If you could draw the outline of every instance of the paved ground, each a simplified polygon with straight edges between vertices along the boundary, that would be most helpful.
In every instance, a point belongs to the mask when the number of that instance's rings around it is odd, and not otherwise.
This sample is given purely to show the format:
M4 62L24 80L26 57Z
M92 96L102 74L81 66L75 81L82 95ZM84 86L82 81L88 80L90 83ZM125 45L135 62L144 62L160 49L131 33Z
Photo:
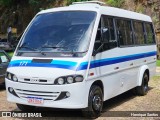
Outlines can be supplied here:
M159 76L155 76L149 83L150 89L147 95L145 96L137 96L133 95L131 91L125 93L109 100L104 103L103 113L102 113L101 117L98 118L98 120L124 120L128 119L139 120L139 119L146 120L160 120L160 117L128 117L130 118L124 117L125 118L119 117L106 117L108 114L107 110L108 111L114 111L113 114L115 115L120 114L120 116L122 115L121 113L115 111L158 111L160 111L160 69L159 67L157 70L157 75L159 75ZM0 111L18 111L18 110L15 104L7 102L6 99L6 94L4 89L0 89ZM64 119L62 114L62 118L44 118L46 119L50 119L55 120L53 119L63 120L67 119L68 120L80 120L84 119L81 115L79 111L73 113L75 114L73 115L72 111L69 111L63 114L69 115L69 117ZM50 111L51 109L47 109L47 111ZM54 114L54 112L52 108L52 113ZM40 109L39 109L40 111L42 110ZM126 114L125 112L123 113ZM77 116L75 117L72 116ZM8 119L7 117L6 119ZM1 119L3 118L0 118ZM4 117L3 119L4 120Z

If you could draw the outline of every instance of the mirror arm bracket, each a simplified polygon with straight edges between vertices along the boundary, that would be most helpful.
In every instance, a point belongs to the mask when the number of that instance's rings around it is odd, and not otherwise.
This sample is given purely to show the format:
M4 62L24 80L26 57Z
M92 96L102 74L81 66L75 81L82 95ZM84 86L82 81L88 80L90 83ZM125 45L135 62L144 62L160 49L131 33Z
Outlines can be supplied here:
M102 47L103 47L104 43L102 43L100 47L96 50L94 50L92 55L94 56L99 52Z

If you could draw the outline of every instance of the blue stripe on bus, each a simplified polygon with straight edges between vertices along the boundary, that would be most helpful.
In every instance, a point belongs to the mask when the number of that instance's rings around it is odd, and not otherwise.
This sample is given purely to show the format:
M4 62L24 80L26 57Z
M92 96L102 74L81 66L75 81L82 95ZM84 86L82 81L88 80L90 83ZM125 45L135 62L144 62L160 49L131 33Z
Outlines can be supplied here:
M37 63L28 63L25 65L20 65L20 63L16 63L12 64L9 64L9 67L41 67L54 68L60 68L65 69L76 70L76 67L75 66L65 65L55 64L51 64Z
M53 60L51 63L34 63L30 62L33 60L14 60L16 61L11 61L9 65L9 67L43 67L54 68L58 68L74 70L80 71L78 70L83 70L87 69L88 63L89 62L84 62L80 64L78 68L77 69L77 64L79 63L75 62L69 61ZM144 53L131 55L123 56L119 57L109 58L99 60L91 61L90 68L90 69L103 66L119 63L127 61L134 60L147 57L154 56L158 53L155 51L152 52ZM21 62L25 62L28 64L25 64L21 65Z
M15 61L11 61L8 67L43 67L58 68L68 69L75 70L76 68L77 62L65 61L58 60L54 60L50 63L32 63L32 60L13 60Z
M90 65L90 69L103 66L114 64L128 61L133 60L134 60L147 57L154 56L158 53L155 51L153 52L152 52L137 54L131 55L119 57L110 58L104 59L99 60L91 61ZM87 69L88 63L84 64L84 63L80 65L78 69L79 70L83 70Z

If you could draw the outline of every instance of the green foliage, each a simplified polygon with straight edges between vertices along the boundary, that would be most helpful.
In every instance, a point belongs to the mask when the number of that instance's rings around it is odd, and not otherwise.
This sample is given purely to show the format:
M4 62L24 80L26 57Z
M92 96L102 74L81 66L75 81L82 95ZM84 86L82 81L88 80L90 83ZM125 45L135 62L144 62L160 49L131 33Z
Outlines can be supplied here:
M29 4L33 6L38 6L36 5L40 4L39 0L29 0Z
M160 67L160 60L157 60L156 65Z
M70 2L78 2L85 1L89 1L87 0L67 0Z
M0 0L0 5L9 6L11 5L13 1L11 0Z
M140 13L144 13L145 11L144 6L143 6L140 4L139 3L136 7L136 10L135 11Z
M126 0L106 0L107 4L109 4L111 6L121 8L119 7L123 7L122 6L125 1Z
M72 2L77 2L88 1L92 1L90 0L67 0L67 3L68 5L74 3Z
M49 5L46 7L49 8L50 8L49 3L56 2L60 0L44 0L46 1L42 0L30 0L28 1L30 5L34 7L34 11L38 12L39 11L46 9L42 7L44 3Z
M35 6L42 5L45 1L45 3L49 3L54 2L59 0L44 0L46 1L42 0L29 0L29 4L33 6Z
M12 52L8 52L8 54L11 58L12 57L14 53Z
M152 79L152 80L157 81L159 81L160 80L160 76L158 74L156 77L155 75Z

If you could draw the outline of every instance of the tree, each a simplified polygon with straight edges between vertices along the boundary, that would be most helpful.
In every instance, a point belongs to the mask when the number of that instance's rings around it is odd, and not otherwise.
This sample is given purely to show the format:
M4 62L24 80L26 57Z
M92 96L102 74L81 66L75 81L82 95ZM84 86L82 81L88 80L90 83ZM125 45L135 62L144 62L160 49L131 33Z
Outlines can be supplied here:
M0 5L9 6L11 5L13 1L11 0L0 0Z
M78 2L87 1L92 1L90 0L70 0L66 1L69 3L67 3L68 5L74 2Z
M106 2L110 5L114 7L118 7L118 8L122 7L122 6L125 1L126 0L106 0Z

